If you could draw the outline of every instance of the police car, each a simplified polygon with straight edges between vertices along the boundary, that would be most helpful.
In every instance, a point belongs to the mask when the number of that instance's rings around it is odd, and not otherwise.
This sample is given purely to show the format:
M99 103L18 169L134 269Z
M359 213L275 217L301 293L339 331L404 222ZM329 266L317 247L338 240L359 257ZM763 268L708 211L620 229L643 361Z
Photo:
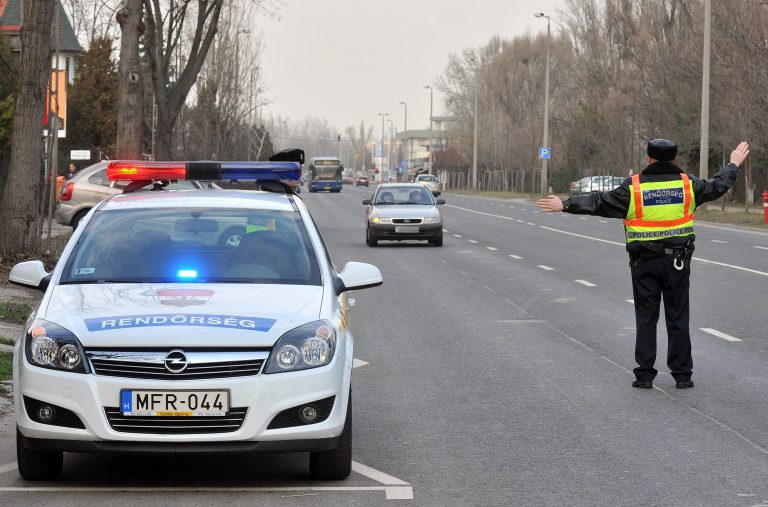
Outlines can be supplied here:
M73 235L52 272L47 273L41 261L27 261L13 267L10 281L45 292L39 305L29 319L15 350L13 365L19 471L26 480L52 479L62 471L63 452L218 453L265 451L309 451L309 470L318 479L344 479L351 471L351 377L354 339L349 329L350 291L381 285L381 273L375 266L350 261L337 273L305 204L291 193L214 190L167 191L158 182L189 179L250 179L268 183L299 179L299 162L225 163L154 163L113 161L107 169L111 180L132 180L124 194L111 197L93 208ZM237 243L220 241L235 223L244 233ZM134 191L153 183L157 191Z

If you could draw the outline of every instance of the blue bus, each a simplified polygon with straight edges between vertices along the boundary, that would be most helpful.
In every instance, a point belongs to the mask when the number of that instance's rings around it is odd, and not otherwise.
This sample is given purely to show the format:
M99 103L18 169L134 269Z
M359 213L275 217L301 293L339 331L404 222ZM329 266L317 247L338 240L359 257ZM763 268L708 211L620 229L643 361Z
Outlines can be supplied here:
M325 191L336 192L340 192L342 188L342 180L343 166L338 157L314 157L310 159L308 170L309 174L308 188L310 192Z

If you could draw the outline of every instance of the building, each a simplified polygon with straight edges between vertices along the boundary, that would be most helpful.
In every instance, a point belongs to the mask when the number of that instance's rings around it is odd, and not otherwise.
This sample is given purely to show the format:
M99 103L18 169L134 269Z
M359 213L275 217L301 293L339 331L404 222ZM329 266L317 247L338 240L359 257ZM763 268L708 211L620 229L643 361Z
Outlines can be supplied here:
M431 128L422 130L410 130L398 133L396 137L402 148L401 152L404 159L409 161L407 173L411 176L429 171L429 154L447 147L448 132L454 128L456 121L455 117L441 116L432 116L431 121Z

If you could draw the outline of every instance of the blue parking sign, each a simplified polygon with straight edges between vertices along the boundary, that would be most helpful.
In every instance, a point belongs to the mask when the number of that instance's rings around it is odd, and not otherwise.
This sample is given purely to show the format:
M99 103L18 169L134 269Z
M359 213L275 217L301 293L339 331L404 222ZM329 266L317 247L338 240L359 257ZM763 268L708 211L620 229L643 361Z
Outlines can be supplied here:
M540 147L539 150L539 159L551 159L551 148L549 147Z

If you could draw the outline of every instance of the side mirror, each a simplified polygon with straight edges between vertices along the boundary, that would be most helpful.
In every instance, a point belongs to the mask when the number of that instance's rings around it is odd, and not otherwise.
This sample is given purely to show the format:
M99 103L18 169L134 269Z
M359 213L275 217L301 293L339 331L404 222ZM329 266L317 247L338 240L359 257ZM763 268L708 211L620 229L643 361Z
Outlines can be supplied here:
M371 199L366 199L362 201L362 204L365 205L371 205Z
M436 201L436 205L441 205L445 204L446 201L443 199L437 199Z
M13 267L9 275L9 281L14 284L29 288L37 289L43 291L47 289L50 279L50 274L46 272L43 263L37 259L33 261L28 261L17 264Z
M380 270L375 266L366 263L352 262L348 262L338 274L338 278L339 282L336 287L337 294L352 290L357 290L379 286L383 283L383 279Z

